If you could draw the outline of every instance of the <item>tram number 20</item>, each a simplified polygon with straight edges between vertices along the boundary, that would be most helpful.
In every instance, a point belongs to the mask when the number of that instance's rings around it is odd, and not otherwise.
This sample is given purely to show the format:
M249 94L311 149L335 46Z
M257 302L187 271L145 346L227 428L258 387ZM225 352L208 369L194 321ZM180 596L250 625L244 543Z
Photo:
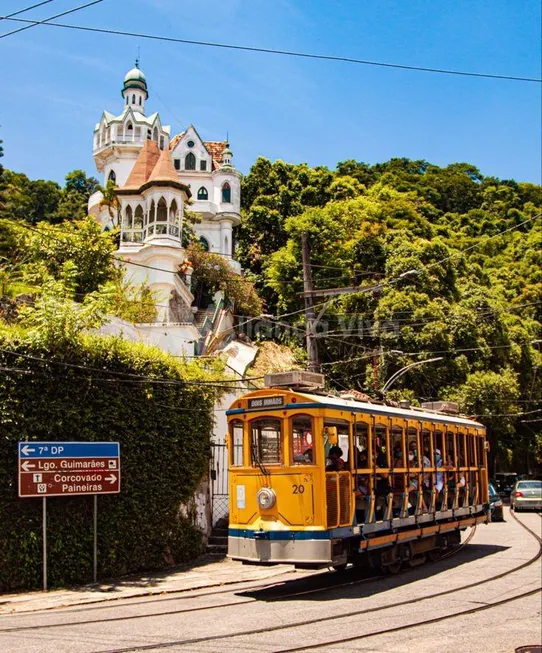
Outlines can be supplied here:
M293 494L303 494L305 490L305 489L304 485L300 485L294 484L292 486Z

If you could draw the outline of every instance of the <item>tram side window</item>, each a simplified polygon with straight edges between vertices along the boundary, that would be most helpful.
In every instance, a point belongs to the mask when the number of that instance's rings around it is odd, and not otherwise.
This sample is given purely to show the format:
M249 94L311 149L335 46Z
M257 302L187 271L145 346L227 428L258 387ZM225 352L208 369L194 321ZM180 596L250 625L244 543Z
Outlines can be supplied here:
M476 439L477 439L478 445L478 452L477 450L478 458L478 466L479 468L483 468L485 467L484 460L484 448L485 438L482 436L478 435Z
M313 422L311 417L306 415L295 416L292 420L292 459L294 464L314 464L313 437Z
M380 468L390 468L389 454L387 448L387 431L386 427L378 423L375 428L375 456L376 466Z
M335 421L328 421L326 420L324 424L324 437L325 453L326 459L330 449L333 444L327 436L327 433L336 433L337 437L336 445L341 449L342 453L340 457L343 461L347 461L342 468L346 468L350 467L349 452L349 425L347 422Z
M456 467L456 456L454 442L455 438L455 434L451 432L446 432L446 464L449 466Z
M393 463L393 467L398 468L402 468L406 467L405 463L405 459L403 447L403 428L396 426L392 426L392 447Z
M230 464L233 466L242 466L244 463L244 455L243 446L244 442L243 433L243 423L238 421L230 423L230 441L231 445L230 450Z
M467 466L468 462L466 448L466 442L464 433L457 433L457 444L458 462L458 466L461 467Z
M422 461L423 467L434 467L434 457L431 445L431 433L428 429L423 429L421 433L422 443Z
M407 428L408 452L409 467L419 467L420 463L419 456L417 440L417 430L412 427Z
M269 418L262 418L251 421L252 443L252 459L253 465L262 464L282 464L282 447L281 424L280 420Z
M469 433L467 436L468 460L468 464L471 468L476 466L475 450L475 438L473 434Z
M369 468L369 452L368 448L369 430L368 424L363 422L357 422L355 426L354 439L354 451L355 455L354 459L355 467L361 469Z

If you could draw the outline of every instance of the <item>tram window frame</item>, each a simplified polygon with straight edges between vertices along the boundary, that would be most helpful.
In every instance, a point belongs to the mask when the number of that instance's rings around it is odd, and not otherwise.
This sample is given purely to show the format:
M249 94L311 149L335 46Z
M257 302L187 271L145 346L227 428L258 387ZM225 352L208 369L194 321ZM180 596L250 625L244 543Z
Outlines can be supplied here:
M388 442L388 427L381 423L376 422L374 425L374 435L375 453L374 451L375 464L377 461L376 444L377 440L380 440L380 447L384 455L386 460L386 464L382 466L376 464L376 469L389 469L391 465Z
M391 428L391 453L393 454L392 469L406 469L405 446L404 427L396 424L393 424ZM395 457L396 442L400 442L401 450L401 457L402 465L398 466L394 463L397 459L396 455Z
M230 439L229 454L230 466L235 467L241 467L245 466L244 457L245 450L244 433L244 423L239 420L232 420L229 425L229 433ZM239 436L239 432L236 433L236 429L240 429L240 445L235 439ZM240 447L240 457L238 454Z
M456 435L457 449L457 464L458 468L464 468L468 467L468 460L466 447L465 432L463 431L458 431Z
M254 455L254 449L256 449L258 461L263 465L268 466L280 466L284 464L284 453L283 422L281 418L262 416L251 420L249 424L250 429L251 447L251 463L253 467L258 467L258 463ZM257 427L259 423L271 423L273 422L279 425L275 430L278 434L278 455L275 460L270 460L263 455L261 443L262 429ZM259 433L255 441L255 430L258 429Z
M469 455L468 462L470 468L477 468L477 461L476 456L477 452L476 443L476 435L469 431L467 434L467 443L468 457Z
M351 462L349 457L351 437L351 423L346 420L331 418L324 418L324 422L323 427L324 431L329 427L333 427L337 428L337 446L339 446L343 452L342 459L344 462L344 466L343 471L348 471L351 467ZM327 465L327 458L329 449L324 440L324 450L326 462ZM346 433L340 433L340 429L345 429ZM345 436L347 444L345 448L344 441ZM341 446L341 436L343 438L343 442Z
M452 431L447 430L445 434L446 443L446 447L445 460L446 466L450 465L449 461L451 461L451 465L454 469L457 468L456 438L456 433ZM450 444L452 445L450 448Z
M370 470L370 437L371 431L369 423L364 421L356 421L354 424L354 452L356 452L356 458L353 465L350 465L353 469ZM360 457L364 452L366 455L367 462L366 466L360 466ZM360 441L363 437L365 444L364 450L360 446Z
M417 464L410 464L410 456L407 463L407 464L410 469L417 469L421 468L419 451L418 428L412 426L408 426L406 430L406 440L407 450L408 454L413 453L414 459L412 462ZM411 447L413 441L415 445L414 451Z
M430 461L429 468L433 468L435 465L434 449L433 444L432 432L430 429L422 427L420 434L421 438L421 467L425 468L428 467L423 464L423 459L425 455L426 447L427 442L427 449L428 453L427 458Z
M437 425L437 428L433 431L434 437L435 464L436 467L436 450L439 449L441 458L443 465L445 462L445 432L441 426L442 425Z
M477 454L478 469L485 469L485 459L484 455L485 449L485 434L477 432L478 445Z
M315 458L314 423L314 417L308 414L303 413L294 415L289 419L290 447L291 465L313 465L317 464ZM296 440L295 431L296 428L295 423L296 420L303 420L308 422L308 428L305 428L304 437L306 444L296 455L296 449L295 444ZM311 450L311 457L307 457L307 452ZM311 441L308 441L307 434L310 435Z

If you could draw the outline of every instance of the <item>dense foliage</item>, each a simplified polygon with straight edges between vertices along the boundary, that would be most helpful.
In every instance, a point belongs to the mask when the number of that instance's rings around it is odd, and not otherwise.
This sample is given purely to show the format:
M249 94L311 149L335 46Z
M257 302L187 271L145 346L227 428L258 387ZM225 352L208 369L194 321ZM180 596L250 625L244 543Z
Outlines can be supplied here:
M381 388L392 373L413 362L441 356L444 360L416 367L396 382L391 396L406 396L414 401L448 397L459 400L464 411L477 416L489 426L494 451L502 467L511 464L512 451L522 460L518 464L530 466L542 456L539 415L542 389L540 330L542 299L542 187L484 176L473 165L461 163L442 168L423 161L396 159L373 166L353 161L339 163L336 171L258 159L242 183L243 222L238 234L238 254L243 266L254 273L258 289L271 314L295 314L279 320L290 323L294 329L276 327L270 332L275 340L300 344L304 325L301 233L308 232L315 289L350 287L360 290L329 299L317 297L319 355L332 386L338 389L353 387L366 391Z
M212 427L213 392L208 386L189 383L214 378L195 364L180 364L162 352L119 339L82 336L53 354L29 332L11 329L0 334L0 365L5 369L0 378L0 521L0 592L39 586L41 575L41 501L37 499L19 499L17 495L17 441L120 441L122 464L122 490L120 495L99 497L99 576L104 578L151 569L158 569L192 558L200 552L201 537L188 510L181 511L181 505L188 505L208 465ZM92 497L50 499L48 503L49 576L52 586L91 581L92 576ZM153 383L153 379L168 379L168 383Z

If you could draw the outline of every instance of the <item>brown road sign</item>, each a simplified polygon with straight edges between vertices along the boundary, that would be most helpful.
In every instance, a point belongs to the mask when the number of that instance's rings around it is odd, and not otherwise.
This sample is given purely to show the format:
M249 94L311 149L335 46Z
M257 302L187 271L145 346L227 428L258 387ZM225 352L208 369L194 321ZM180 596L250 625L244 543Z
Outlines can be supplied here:
M19 497L40 497L120 493L120 452L118 443L98 443L82 442L76 443L39 442L19 443L18 471L19 475Z

